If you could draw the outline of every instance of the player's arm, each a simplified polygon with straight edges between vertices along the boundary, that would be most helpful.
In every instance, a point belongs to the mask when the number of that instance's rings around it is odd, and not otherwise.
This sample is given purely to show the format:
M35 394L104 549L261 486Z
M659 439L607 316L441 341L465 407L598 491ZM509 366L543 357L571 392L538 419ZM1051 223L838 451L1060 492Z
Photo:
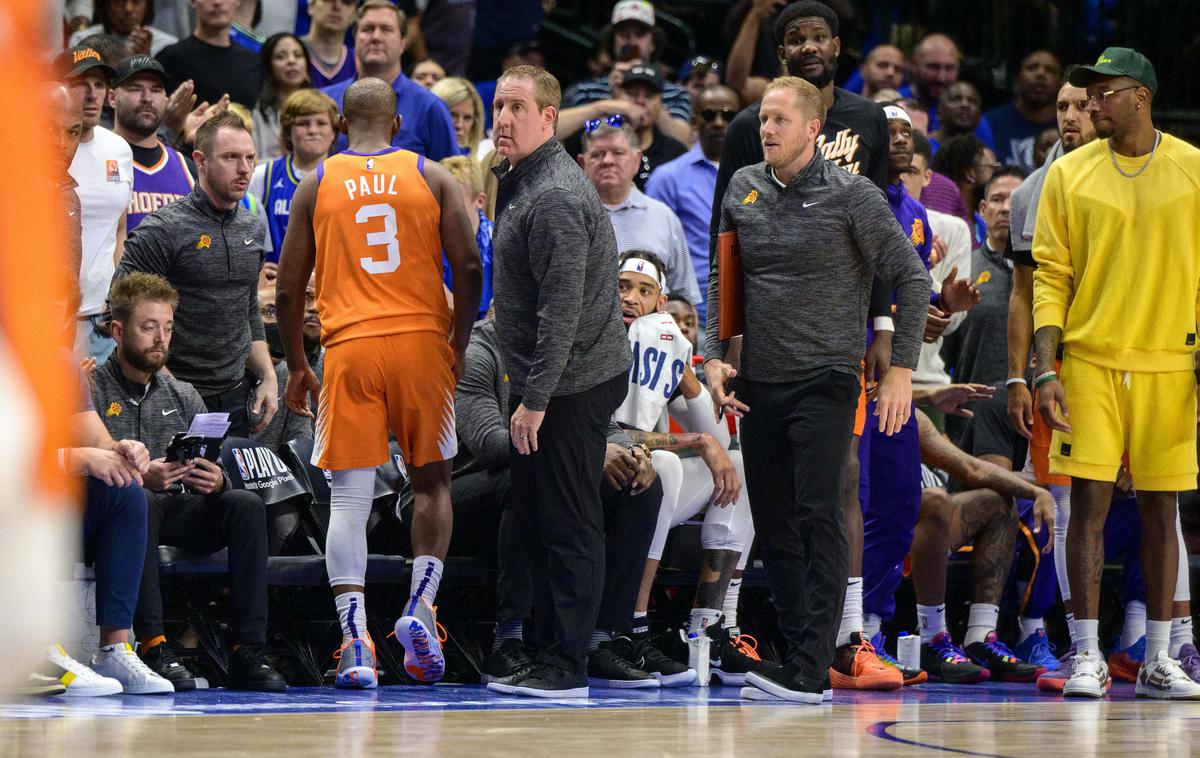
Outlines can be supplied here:
M1003 496L1034 500L1044 495L1045 491L1013 472L963 452L941 434L924 412L917 409L921 460L928 466L945 471L952 478L962 482L969 489L990 489Z
M1008 306L1007 336L1008 364L1008 379L1014 383L1009 385L1008 410L1011 425L1020 434L1028 439L1032 435L1033 411L1032 396L1029 388L1013 380L1024 379L1033 336L1032 319L1033 295L1033 269L1025 265L1014 263L1012 285Z
M452 270L454 311L451 343L455 353L455 375L461 379L466 351L474 322L477 318L482 289L482 263L457 183L446 169L437 163L426 161L424 165L425 179L441 205L440 231L444 252Z
M118 264L123 256L127 235L127 212L123 212L117 224L114 250L113 257L114 266Z
M316 250L312 226L318 183L318 172L312 171L302 179L293 197L289 222L279 260L276 299L278 325L289 369L285 401L290 410L304 416L313 416L308 407L308 394L320 392L317 380L308 364L303 345L303 324L306 286L314 268Z

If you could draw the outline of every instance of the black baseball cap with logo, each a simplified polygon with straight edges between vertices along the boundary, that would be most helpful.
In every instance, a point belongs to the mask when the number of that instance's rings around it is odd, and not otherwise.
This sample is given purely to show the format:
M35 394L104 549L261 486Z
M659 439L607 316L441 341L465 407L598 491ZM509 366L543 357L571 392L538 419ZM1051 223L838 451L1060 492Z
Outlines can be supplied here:
M112 67L106 63L98 51L90 47L75 47L67 50L57 56L54 63L54 69L60 79L65 80L78 78L93 70L100 70L105 76L106 80L111 81L115 73Z
M165 86L167 77L164 67L154 58L148 55L140 54L125 59L118 65L113 82L114 87L119 85L139 74L148 73L158 76Z
M1148 88L1152 93L1157 93L1157 80L1154 67L1146 57L1133 49L1121 47L1109 47L1104 50L1093 65L1075 67L1069 76L1069 81L1073 86L1086 87L1095 80L1123 76L1131 78Z
M642 64L638 64L631 67L624 75L623 82L627 84L634 82L642 82L652 85L656 91L662 92L663 87L663 80L657 69L652 65Z

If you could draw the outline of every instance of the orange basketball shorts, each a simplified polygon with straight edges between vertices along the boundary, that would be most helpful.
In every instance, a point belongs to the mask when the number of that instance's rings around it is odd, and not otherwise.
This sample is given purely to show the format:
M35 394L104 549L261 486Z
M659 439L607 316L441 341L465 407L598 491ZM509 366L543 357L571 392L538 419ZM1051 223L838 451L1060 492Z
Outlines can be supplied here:
M445 335L426 331L345 340L327 348L315 430L313 465L334 470L380 466L389 459L389 429L395 436L407 466L417 467L453 458L457 452L454 406L453 354Z

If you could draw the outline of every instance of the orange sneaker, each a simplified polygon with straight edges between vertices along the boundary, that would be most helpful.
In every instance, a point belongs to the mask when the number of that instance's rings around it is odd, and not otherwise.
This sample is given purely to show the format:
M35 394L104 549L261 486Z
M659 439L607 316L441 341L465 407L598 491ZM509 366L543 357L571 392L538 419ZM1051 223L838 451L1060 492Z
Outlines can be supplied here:
M404 667L409 675L418 681L432 683L440 681L445 673L445 662L441 644L446 641L447 635L444 628L436 622L436 608L419 596L414 596L410 601L404 615L396 621L395 630L396 639L405 648Z
M903 676L897 668L886 665L877 655L873 646L858 633L851 633L850 643L837 647L833 664L829 669L830 681L834 689L881 690L895 690L904 686Z

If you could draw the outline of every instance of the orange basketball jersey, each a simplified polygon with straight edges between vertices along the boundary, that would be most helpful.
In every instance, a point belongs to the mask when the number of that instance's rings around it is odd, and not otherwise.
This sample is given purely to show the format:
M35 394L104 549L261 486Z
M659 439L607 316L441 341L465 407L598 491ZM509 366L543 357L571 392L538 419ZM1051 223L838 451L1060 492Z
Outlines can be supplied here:
M347 151L329 158L318 167L318 187L313 219L316 254L315 264L317 301L322 327L322 344L327 347L350 339L422 331L450 334L451 315L443 291L443 256L440 232L441 207L423 178L424 156L395 147L375 153L366 154Z

